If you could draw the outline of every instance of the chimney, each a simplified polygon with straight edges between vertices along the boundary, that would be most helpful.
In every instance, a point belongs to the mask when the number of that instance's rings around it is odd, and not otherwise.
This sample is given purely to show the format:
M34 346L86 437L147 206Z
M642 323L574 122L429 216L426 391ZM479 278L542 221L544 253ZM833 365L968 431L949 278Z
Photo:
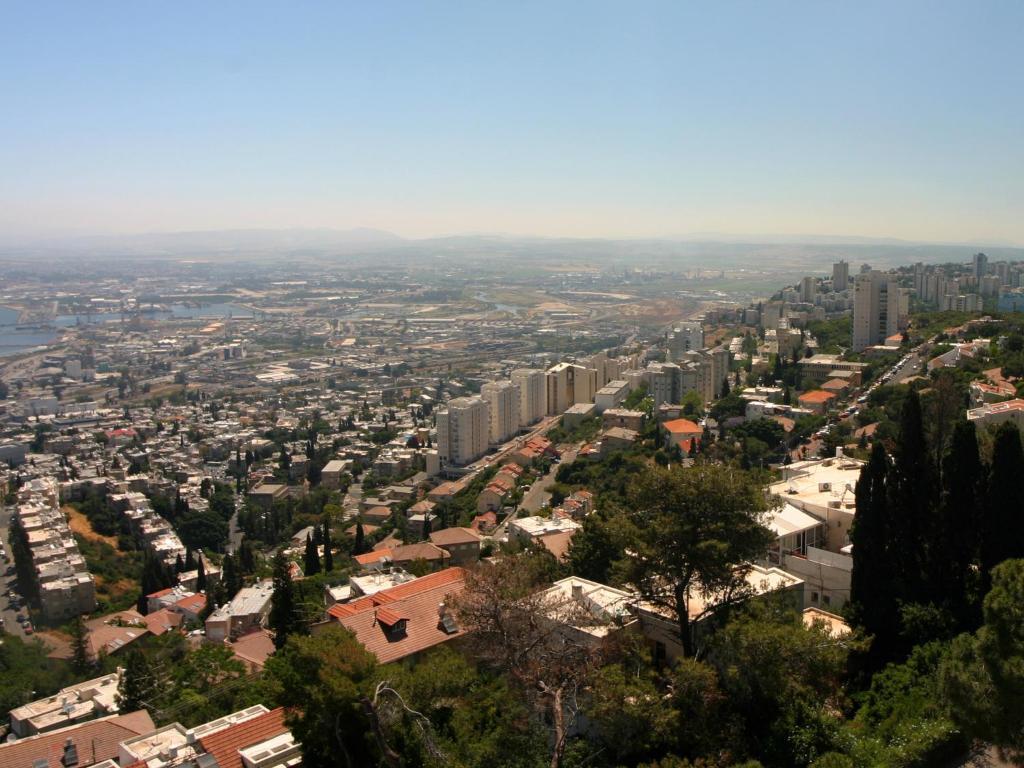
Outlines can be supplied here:
M446 606L444 602L440 602L437 610L439 619L443 619L446 614Z
M583 597L583 586L580 584L572 584L572 596L575 601L581 601Z
M61 765L65 768L77 768L79 761L77 749L72 738L68 737L65 742L63 753L61 760Z
M835 458L840 459L844 458L844 450L842 446L838 446L836 447L836 451Z

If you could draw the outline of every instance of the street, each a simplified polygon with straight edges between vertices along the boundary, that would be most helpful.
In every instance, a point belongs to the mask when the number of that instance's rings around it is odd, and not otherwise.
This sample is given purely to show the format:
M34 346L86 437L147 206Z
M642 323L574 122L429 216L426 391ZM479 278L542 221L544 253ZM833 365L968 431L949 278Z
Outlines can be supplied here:
M25 634L22 628L15 619L18 614L27 615L27 608L13 609L7 593L8 589L16 587L17 583L16 575L6 576L7 567L13 567L13 555L10 543L9 525L11 516L11 509L6 506L0 506L0 541L6 554L7 563L0 559L0 608L0 616L4 621L3 629L8 633L24 638Z

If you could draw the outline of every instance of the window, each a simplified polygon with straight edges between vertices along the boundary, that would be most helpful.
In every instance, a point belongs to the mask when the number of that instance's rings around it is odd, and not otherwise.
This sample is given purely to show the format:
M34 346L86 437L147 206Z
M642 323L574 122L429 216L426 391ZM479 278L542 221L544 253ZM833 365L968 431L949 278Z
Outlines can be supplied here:
M815 591L811 593L811 601L812 603L817 604L819 600L819 593Z
M827 606L830 606L831 602L831 598L829 595L825 595L824 597L823 595L823 604Z

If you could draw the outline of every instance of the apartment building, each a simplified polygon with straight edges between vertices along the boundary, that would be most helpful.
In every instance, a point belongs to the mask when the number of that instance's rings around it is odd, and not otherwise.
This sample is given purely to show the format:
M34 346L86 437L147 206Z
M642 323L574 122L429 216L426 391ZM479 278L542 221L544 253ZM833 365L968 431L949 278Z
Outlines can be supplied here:
M528 426L537 422L547 414L546 383L545 371L537 369L516 369L511 372L510 381L519 388L520 402L520 426Z
M909 309L907 293L899 286L897 277L892 274L873 270L856 276L854 290L854 313L852 347L853 351L859 352L868 347L882 343L887 338L906 329Z
M559 363L545 373L548 415L559 415L576 403L592 403L597 390L597 375L595 371L573 363Z
M468 464L484 455L487 451L490 432L489 408L487 402L479 397L464 397L450 400L445 407L437 413L438 452L443 462L458 466Z
M521 393L519 385L509 381L486 382L480 389L481 398L488 404L489 430L489 442L496 445L503 443L518 433L521 423Z

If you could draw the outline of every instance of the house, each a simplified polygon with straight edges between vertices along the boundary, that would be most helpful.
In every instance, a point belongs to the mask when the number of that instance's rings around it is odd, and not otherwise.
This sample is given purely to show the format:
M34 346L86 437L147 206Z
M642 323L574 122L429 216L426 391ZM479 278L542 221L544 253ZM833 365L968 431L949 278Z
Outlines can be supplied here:
M864 462L842 456L832 458L796 462L782 467L783 479L770 485L769 491L780 499L824 523L826 533L824 542L818 545L829 551L838 553L850 543L849 535L856 509L855 486Z
M691 453L699 444L704 430L696 423L684 417L661 423L661 428L665 434L665 445L668 450L676 446L684 455Z
M837 399L837 395L832 392L828 392L823 390L814 390L806 393L799 396L798 400L800 407L805 408L817 415L823 415L832 408Z
M123 670L119 669L113 673L79 683L61 690L53 695L12 709L9 714L11 731L17 738L24 738L93 719L97 717L118 712L116 696Z
M562 625L564 632L574 641L592 645L600 644L604 639L628 627L636 627L635 607L637 600L636 594L576 576L570 576L556 582L542 594L543 602L549 609L547 618Z
M326 463L321 472L321 485L328 490L337 490L341 488L343 476L348 473L352 465L351 460L339 460L335 459Z
M253 673L259 673L263 669L266 659L275 652L275 648L272 635L264 629L257 629L239 637L228 645L235 656L239 660Z
M976 423L979 427L983 428L993 425L998 425L1008 421L1015 423L1019 428L1024 427L1024 398L1011 400L984 405L967 410L967 419Z
M269 511L275 502L285 499L288 495L288 486L280 484L268 483L263 483L248 491L248 499L251 504L264 511Z
M821 384L821 390L832 393L839 397L845 396L849 393L850 387L849 381L841 378L833 378Z
M121 742L155 731L155 726L150 716L144 709L136 712L112 715L9 742L0 743L0 768L32 768L44 765L50 767L78 765L91 765L106 761L114 762L119 756ZM88 762L79 762L79 755L87 757Z
M978 381L972 381L969 388L971 406L978 407L987 404L1000 402L1016 398L1016 388L1004 382L998 384L994 384Z
M345 604L333 605L328 611L329 621L313 627L314 633L333 622L337 622L353 633L358 641L383 664L410 657L462 635L464 631L446 606L450 598L461 593L465 583L465 570L456 567L421 577L412 581Z
M488 483L478 496L476 505L478 513L501 510L509 500L516 489L518 478L510 473L498 472Z
M451 566L461 566L477 562L480 556L481 538L477 532L469 528L455 527L431 532L429 538L431 543L449 553L451 557Z
M566 518L546 518L533 516L520 518L509 521L507 530L510 538L514 537L524 543L533 543L546 548L560 561L564 561L568 554L569 541L581 525L572 519Z
M250 587L243 587L228 604L216 608L207 618L205 624L207 641L218 643L235 638L263 626L270 610L273 591L273 581L267 580Z
M654 659L658 663L673 664L685 654L680 638L678 620L673 611L645 600L637 602L637 613L641 630L651 647ZM737 573L745 580L750 598L771 594L783 594L791 600L795 609L803 609L803 582L798 578L778 568L749 564L737 567ZM706 592L696 585L690 589L688 608L691 629L694 638L698 643L709 631L716 609L725 602L725 596Z
M618 408L610 408L602 413L602 427L606 429L614 427L618 427L632 430L638 432L642 431L646 417L645 412L634 410Z
M447 567L452 556L445 550L429 542L421 542L413 544L402 545L379 549L359 555L353 558L363 571L383 570L393 566L399 568L407 569L413 562L421 561L435 570Z
M380 526L392 518L392 510L387 506L375 506L363 511L360 515L363 522L375 526Z
M90 658L98 658L101 654L114 655L130 644L144 638L149 632L145 618L135 610L127 610L86 621L86 640Z
M599 453L602 458L615 452L628 449L634 445L639 437L639 433L633 430L617 427L611 427L603 432L600 437L600 441Z

